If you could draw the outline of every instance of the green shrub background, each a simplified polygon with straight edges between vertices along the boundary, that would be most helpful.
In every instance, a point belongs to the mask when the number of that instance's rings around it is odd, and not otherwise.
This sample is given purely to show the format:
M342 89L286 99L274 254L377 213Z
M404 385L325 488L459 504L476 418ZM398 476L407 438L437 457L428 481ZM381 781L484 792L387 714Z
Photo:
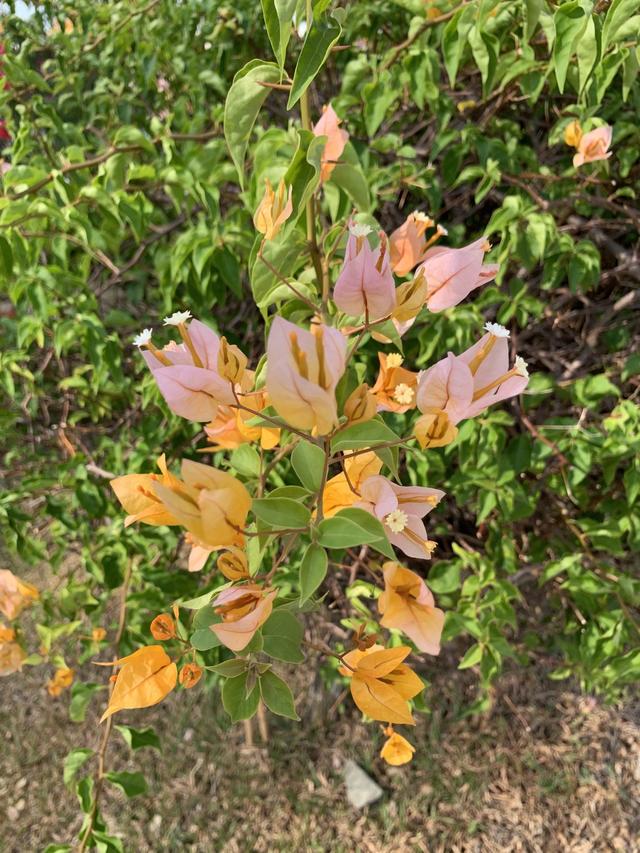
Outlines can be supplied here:
M640 159L637 2L471 2L455 7L410 0L349 3L339 45L314 83L311 101L313 120L330 100L351 136L349 177L327 186L325 215L339 220L355 206L372 214L388 234L414 209L423 210L449 229L449 245L461 245L486 232L503 267L497 280L451 312L419 321L404 338L407 360L421 368L475 340L485 319L506 324L533 377L522 407L517 400L465 423L454 446L405 456L405 482L444 486L450 496L432 529L440 547L428 573L429 585L446 611L447 664L472 669L479 688L465 714L489 708L492 684L502 670L544 660L551 678L577 678L582 688L615 699L640 676L639 551L640 537L638 254ZM0 371L3 462L0 522L6 545L24 560L65 571L63 584L44 593L38 637L69 663L92 655L82 636L111 618L108 607L132 557L137 561L124 644L130 649L148 641L148 623L173 600L196 593L203 580L181 571L180 538L167 529L122 529L122 516L108 486L108 474L147 470L162 450L172 460L202 444L198 427L169 415L130 341L137 331L184 307L241 346L255 364L263 349L264 319L252 296L252 216L265 180L291 161L298 141L282 92L270 94L251 139L243 190L222 134L224 103L234 74L252 58L273 58L256 2L77 2L43 4L28 21L11 15L4 23L2 114L13 138L2 153L10 164L0 205ZM614 126L613 157L606 163L574 170L562 131L576 116L584 124L594 116ZM71 711L81 718L95 688L77 681ZM248 460L239 453L213 460L241 473ZM287 70L302 44L294 33ZM377 347L369 343L372 373Z

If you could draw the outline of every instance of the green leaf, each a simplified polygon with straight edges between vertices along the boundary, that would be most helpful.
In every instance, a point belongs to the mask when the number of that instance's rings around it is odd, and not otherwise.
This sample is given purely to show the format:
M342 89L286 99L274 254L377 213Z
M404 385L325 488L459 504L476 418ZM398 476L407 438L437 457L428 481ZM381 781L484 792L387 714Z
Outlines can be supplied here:
M376 537L369 544L375 549L390 559L395 559L395 553L388 539L383 524L374 516L365 510L354 507L350 507L339 511L334 517L337 518L346 519L355 523L369 534Z
M224 135L233 161L237 169L240 185L244 187L245 166L244 161L249 138L259 112L270 91L269 87L261 86L261 82L278 82L280 78L280 69L276 64L253 59L245 65L235 76L226 98L224 113Z
M189 643L198 651L207 651L220 645L221 645L219 638L210 628L202 628L192 632Z
M140 772L116 771L109 771L105 774L105 778L117 787L121 789L128 798L134 797L147 792L147 784L144 775Z
M602 35L602 54L604 55L610 43L614 41L617 33L631 17L638 14L638 5L637 0L613 0L607 11L603 26Z
M297 444L292 453L291 458L291 462L295 472L303 486L310 492L318 492L322 482L325 460L325 453L319 446L305 441L302 441Z
M553 62L559 90L563 93L567 71L576 41L586 26L587 22L584 10L581 5L579 0L572 0L558 7L554 15L554 20L556 35L553 51Z
M477 9L476 5L472 4L458 11L446 25L443 30L441 47L445 66L451 86L454 86L459 66L468 38L468 34L475 22L475 17Z
M255 713L259 704L260 694L259 686L256 682L247 695L249 673L245 671L238 676L225 679L221 692L223 705L226 711L234 722L251 718Z
M290 286L282 282L295 273L304 257L306 242L305 237L301 230L296 229L281 236L281 240L268 241L263 249L264 260L257 256L257 249L255 259L251 266L251 286L253 295L258 307L262 309L266 308L275 302L283 299L290 300L296 297ZM297 290L304 292L304 288L293 282ZM262 241L259 234L258 244Z
M292 20L298 0L261 0L263 14L268 36L277 62L280 68L284 68L287 47L292 29Z
M288 101L287 107L288 111L296 104L318 73L329 55L331 48L337 41L341 35L342 29L335 17L322 16L319 20L314 19L306 35L305 41L294 72L293 82Z
M298 146L291 162L284 176L285 185L291 186L292 194L293 215L287 222L288 234L292 229L300 215L304 212L306 203L318 187L320 179L321 159L325 144L323 137L317 137L309 130L298 130Z
M373 448L378 444L393 442L399 442L400 437L381 420L376 418L364 423L354 425L338 432L331 444L332 451L337 452L341 450Z
M255 478L259 476L260 470L260 457L256 449L249 444L243 444L232 452L230 456L230 463L240 475L251 478Z
M86 712L92 696L96 693L104 689L102 685L94 683L87 683L77 682L73 684L71 691L71 700L69 706L69 716L71 721L76 722L83 722L86 716Z
M233 678L237 677L247 670L248 666L248 661L242 658L234 658L207 668L226 678Z
M329 180L336 185L346 193L360 212L369 212L371 208L371 201L368 183L357 155L351 143L348 141L340 157L340 161L332 170Z
M477 665L481 660L483 656L483 648L478 644L473 644L468 650L459 664L457 669L465 669Z
M153 728L149 727L142 729L136 729L132 727L124 725L116 725L115 727L120 733L131 750L136 750L148 746L161 751L161 743L159 738Z
M74 782L77 772L86 762L90 757L94 755L94 750L86 748L78 748L71 751L65 758L63 766L63 777L64 783L68 788Z
M296 721L300 719L295 710L293 694L286 682L269 669L260 676L259 680L260 692L265 705L273 713Z
M305 659L300 648L303 635L303 628L299 621L288 610L280 609L274 611L262 627L263 647L264 652L271 657L286 662L299 663Z
M328 559L326 552L323 548L315 544L310 544L305 553L301 562L299 574L300 596L300 605L303 605L313 594L323 581L327 573Z
M335 549L341 549L366 544L372 544L380 539L379 535L366 529L347 517L341 517L341 512L331 518L322 520L318 526L318 543L326 548Z
M268 498L255 499L252 504L252 509L256 516L272 528L303 528L309 525L311 516L309 510L302 504L289 498Z

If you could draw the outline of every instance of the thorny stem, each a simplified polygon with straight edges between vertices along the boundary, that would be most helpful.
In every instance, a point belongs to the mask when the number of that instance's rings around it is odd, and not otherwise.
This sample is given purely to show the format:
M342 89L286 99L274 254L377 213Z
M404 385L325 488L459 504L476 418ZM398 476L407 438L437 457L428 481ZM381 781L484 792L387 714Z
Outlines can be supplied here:
M98 807L105 774L105 757L113 723L113 716L109 716L106 722L98 750L98 765L91 808L86 829L79 846L78 853L84 853L87 849L88 844L91 837L98 811ZM113 645L117 657L120 642L124 633L126 614L126 602L132 573L135 561L131 560L128 565L120 592L120 599L117 631ZM115 687L115 682L110 682L109 696L110 698Z

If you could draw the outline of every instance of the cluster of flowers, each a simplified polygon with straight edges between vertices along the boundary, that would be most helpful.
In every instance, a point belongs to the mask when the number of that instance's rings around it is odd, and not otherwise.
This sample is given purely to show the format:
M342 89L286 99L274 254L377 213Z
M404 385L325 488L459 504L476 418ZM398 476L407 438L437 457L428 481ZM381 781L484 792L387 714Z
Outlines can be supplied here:
M410 558L429 559L435 547L422 521L445 495L440 489L399 485L381 474L382 463L373 446L333 456L329 441L343 429L372 420L380 413L420 410L411 434L423 448L444 446L455 439L458 424L499 401L521 393L529 382L526 366L520 357L510 364L507 329L487 322L484 335L469 349L457 355L451 353L423 373L404 368L399 353L379 354L380 372L372 388L363 383L350 393L340 413L335 391L365 331L384 342L383 324L392 321L401 336L424 307L433 313L451 307L497 274L498 266L483 264L489 245L483 238L459 250L432 245L446 231L422 213L412 213L389 238L381 231L374 246L369 228L351 222L342 265L333 292L335 328L317 316L304 329L277 315L272 319L267 341L265 371L256 376L242 351L185 311L165 318L164 325L177 328L181 340L158 349L148 328L135 339L165 401L174 414L203 424L211 449L232 448L255 440L267 451L280 444L283 430L324 450L327 476L339 464L341 471L325 478L315 500L316 522L351 506L367 511L381 522L390 543ZM128 515L124 524L181 525L191 546L187 568L201 571L212 552L222 551L216 565L229 584L212 599L211 605L219 620L209 627L224 646L237 653L243 651L271 614L278 595L273 569L259 580L250 573L246 549L252 498L244 484L227 472L185 458L179 477L168 469L164 455L158 459L159 474L129 474L112 480L112 487ZM368 717L386 724L387 739L381 755L392 764L410 760L414 747L393 729L393 724L414 724L409 701L423 689L422 681L404 662L411 647L383 648L376 637L357 634L352 651L340 656L342 674L349 678L353 701ZM381 627L401 631L424 653L438 655L444 617L421 576L393 560L383 566L384 588L378 600ZM116 701L141 667L157 667L161 688L135 701L153 705L175 686L178 675L175 665L161 646L150 646L123 660L107 715L127 706ZM290 194L282 183L275 193L269 184L254 221L266 240L275 237L290 213ZM201 675L194 662L191 672L180 682L192 687ZM406 276L416 269L412 277L397 286L393 275ZM168 639L157 624L151 634L157 639ZM348 336L356 339L349 351Z

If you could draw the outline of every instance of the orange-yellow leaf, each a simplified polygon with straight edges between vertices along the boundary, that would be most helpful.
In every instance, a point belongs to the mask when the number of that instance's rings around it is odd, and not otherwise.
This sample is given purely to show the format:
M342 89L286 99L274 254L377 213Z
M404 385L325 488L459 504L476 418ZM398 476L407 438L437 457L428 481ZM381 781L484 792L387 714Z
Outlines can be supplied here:
M140 649L119 661L123 665L117 676L114 689L107 708L100 721L101 722L113 714L124 709L142 708L151 706L160 702L175 688L177 680L177 668L161 646L154 645Z

